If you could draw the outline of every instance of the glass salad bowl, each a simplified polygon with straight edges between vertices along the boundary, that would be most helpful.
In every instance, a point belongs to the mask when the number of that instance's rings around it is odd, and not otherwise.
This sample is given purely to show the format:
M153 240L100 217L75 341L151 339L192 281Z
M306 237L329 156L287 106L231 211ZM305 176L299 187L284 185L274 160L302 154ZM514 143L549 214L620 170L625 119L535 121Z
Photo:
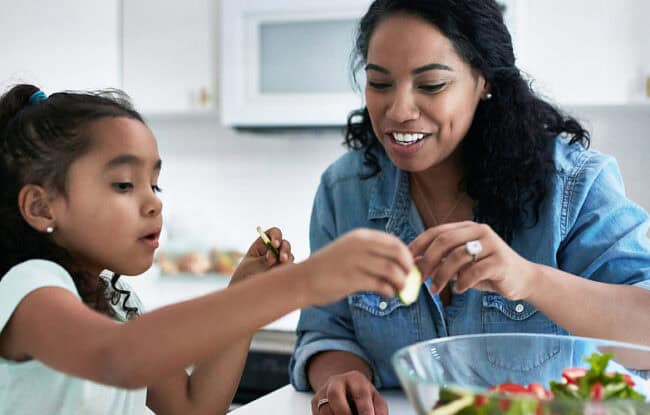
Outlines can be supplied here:
M393 355L392 362L406 395L419 415L471 415L500 414L517 415L650 414L650 347L596 339L569 336L512 333L508 334L484 334L450 337L426 341L402 348Z

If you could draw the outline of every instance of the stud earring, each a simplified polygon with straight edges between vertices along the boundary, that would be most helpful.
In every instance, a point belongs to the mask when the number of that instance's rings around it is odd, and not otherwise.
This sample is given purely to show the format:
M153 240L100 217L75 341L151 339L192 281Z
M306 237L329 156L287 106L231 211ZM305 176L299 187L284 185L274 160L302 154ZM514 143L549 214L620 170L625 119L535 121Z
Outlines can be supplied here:
M51 234L54 232L54 227L52 226L48 226L46 229L46 233Z
M490 100L491 99L493 95L489 92L487 94L486 92L485 98L486 100Z

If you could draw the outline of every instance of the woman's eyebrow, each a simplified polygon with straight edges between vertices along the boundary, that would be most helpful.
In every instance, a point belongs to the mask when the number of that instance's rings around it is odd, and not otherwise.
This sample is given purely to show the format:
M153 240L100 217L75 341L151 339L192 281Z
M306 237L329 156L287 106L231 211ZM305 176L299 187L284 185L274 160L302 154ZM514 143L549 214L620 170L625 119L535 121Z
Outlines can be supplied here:
M367 71L371 70L386 74L388 74L390 73L387 69L375 64L369 63L365 66L365 70Z
M447 65L436 63L432 63L430 64L424 65L414 69L410 72L415 75L431 70L440 70L453 71L453 69ZM365 71L373 70L385 74L391 73L385 68L376 64L368 63L365 67Z
M410 72L413 74L418 74L431 70L440 70L453 71L452 68L446 65L436 63L432 63L416 68Z

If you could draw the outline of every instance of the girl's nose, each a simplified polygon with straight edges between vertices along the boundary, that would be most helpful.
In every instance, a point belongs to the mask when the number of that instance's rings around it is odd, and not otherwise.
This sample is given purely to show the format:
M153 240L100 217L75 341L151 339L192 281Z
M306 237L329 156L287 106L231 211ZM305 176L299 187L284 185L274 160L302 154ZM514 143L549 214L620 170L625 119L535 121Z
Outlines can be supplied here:
M152 193L146 202L143 206L143 212L145 216L149 216L154 217L158 215L162 212L162 207L163 205L161 200L156 194Z

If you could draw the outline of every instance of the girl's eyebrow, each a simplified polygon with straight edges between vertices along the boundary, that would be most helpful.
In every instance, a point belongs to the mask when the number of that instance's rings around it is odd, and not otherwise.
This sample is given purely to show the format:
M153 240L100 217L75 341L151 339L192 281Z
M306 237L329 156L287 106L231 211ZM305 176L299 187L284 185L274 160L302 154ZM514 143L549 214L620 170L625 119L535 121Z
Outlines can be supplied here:
M436 63L431 63L414 69L410 72L415 75L431 70L440 70L453 71L453 69L447 65ZM368 63L365 67L365 71L373 70L385 74L391 73L385 68L376 64Z
M145 164L144 160L134 155L128 154L123 154L125 155L120 155L112 159L106 164L105 169L107 170L115 168L119 166L124 165L140 166ZM154 170L160 170L162 163L161 159L158 159L154 166Z

